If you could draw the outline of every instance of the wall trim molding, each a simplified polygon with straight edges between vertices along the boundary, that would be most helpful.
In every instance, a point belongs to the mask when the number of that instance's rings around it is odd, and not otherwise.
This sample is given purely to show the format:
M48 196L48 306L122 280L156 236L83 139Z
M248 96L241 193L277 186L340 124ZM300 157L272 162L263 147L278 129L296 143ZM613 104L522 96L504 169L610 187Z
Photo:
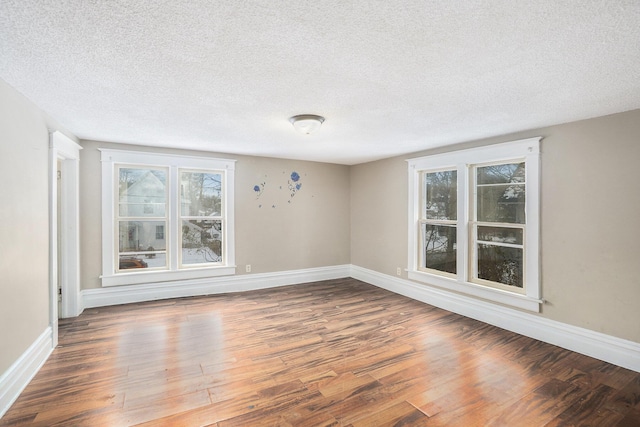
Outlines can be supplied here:
M351 266L347 265L334 266L258 274L250 274L207 278L155 283L88 289L82 291L82 308L90 308L163 299L247 291L319 281L349 277Z
M384 274L358 266L352 265L350 276L362 281L410 298L523 335L635 371L640 373L640 343L630 341L587 329L544 318L539 315L521 311L446 291L435 287Z
M7 411L44 364L53 350L53 333L52 329L49 325L44 331L14 363L0 377L0 418L2 418Z

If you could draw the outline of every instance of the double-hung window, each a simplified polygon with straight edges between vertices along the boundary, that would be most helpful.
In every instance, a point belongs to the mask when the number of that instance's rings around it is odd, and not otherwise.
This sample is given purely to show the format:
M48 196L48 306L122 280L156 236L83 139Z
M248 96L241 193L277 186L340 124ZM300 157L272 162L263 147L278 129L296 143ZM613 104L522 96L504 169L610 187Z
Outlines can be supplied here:
M102 225L103 251L102 282L105 286L203 278L235 273L233 214L234 161L229 160L106 149L102 149L102 194L103 212Z
M418 158L409 160L409 278L432 285L477 297L534 311L539 311L541 292L539 277L539 154L540 138L524 140Z

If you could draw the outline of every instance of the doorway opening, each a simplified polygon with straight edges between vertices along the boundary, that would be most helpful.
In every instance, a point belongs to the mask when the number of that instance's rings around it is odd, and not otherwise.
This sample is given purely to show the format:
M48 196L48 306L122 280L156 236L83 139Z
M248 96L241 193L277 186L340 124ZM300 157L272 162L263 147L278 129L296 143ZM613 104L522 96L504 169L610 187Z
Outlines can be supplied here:
M79 282L79 154L81 147L58 130L50 134L50 261L50 324L52 331L52 340L54 348L58 341L58 318L74 317L80 314L82 310Z

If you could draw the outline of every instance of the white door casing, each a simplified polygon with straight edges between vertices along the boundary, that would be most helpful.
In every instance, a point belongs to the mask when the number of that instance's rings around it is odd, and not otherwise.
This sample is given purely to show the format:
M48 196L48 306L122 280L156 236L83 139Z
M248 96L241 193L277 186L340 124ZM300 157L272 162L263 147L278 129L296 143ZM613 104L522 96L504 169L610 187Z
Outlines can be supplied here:
M53 332L53 346L57 346L58 302L58 276L61 280L62 300L60 317L74 317L80 314L82 310L80 295L79 272L79 152L83 148L58 130L50 133L50 188L49 192L50 254L50 324ZM57 166L60 160L61 177L60 198L60 218L58 219L58 203ZM62 229L58 232L58 223ZM58 246L58 234L61 240Z

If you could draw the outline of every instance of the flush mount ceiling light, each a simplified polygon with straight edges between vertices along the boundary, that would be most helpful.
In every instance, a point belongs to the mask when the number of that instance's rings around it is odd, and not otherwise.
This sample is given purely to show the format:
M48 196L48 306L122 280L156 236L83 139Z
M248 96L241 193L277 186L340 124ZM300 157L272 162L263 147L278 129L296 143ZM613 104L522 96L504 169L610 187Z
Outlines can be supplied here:
M297 131L305 134L309 134L313 132L319 128L326 119L322 116L310 114L304 114L291 117L289 120Z

